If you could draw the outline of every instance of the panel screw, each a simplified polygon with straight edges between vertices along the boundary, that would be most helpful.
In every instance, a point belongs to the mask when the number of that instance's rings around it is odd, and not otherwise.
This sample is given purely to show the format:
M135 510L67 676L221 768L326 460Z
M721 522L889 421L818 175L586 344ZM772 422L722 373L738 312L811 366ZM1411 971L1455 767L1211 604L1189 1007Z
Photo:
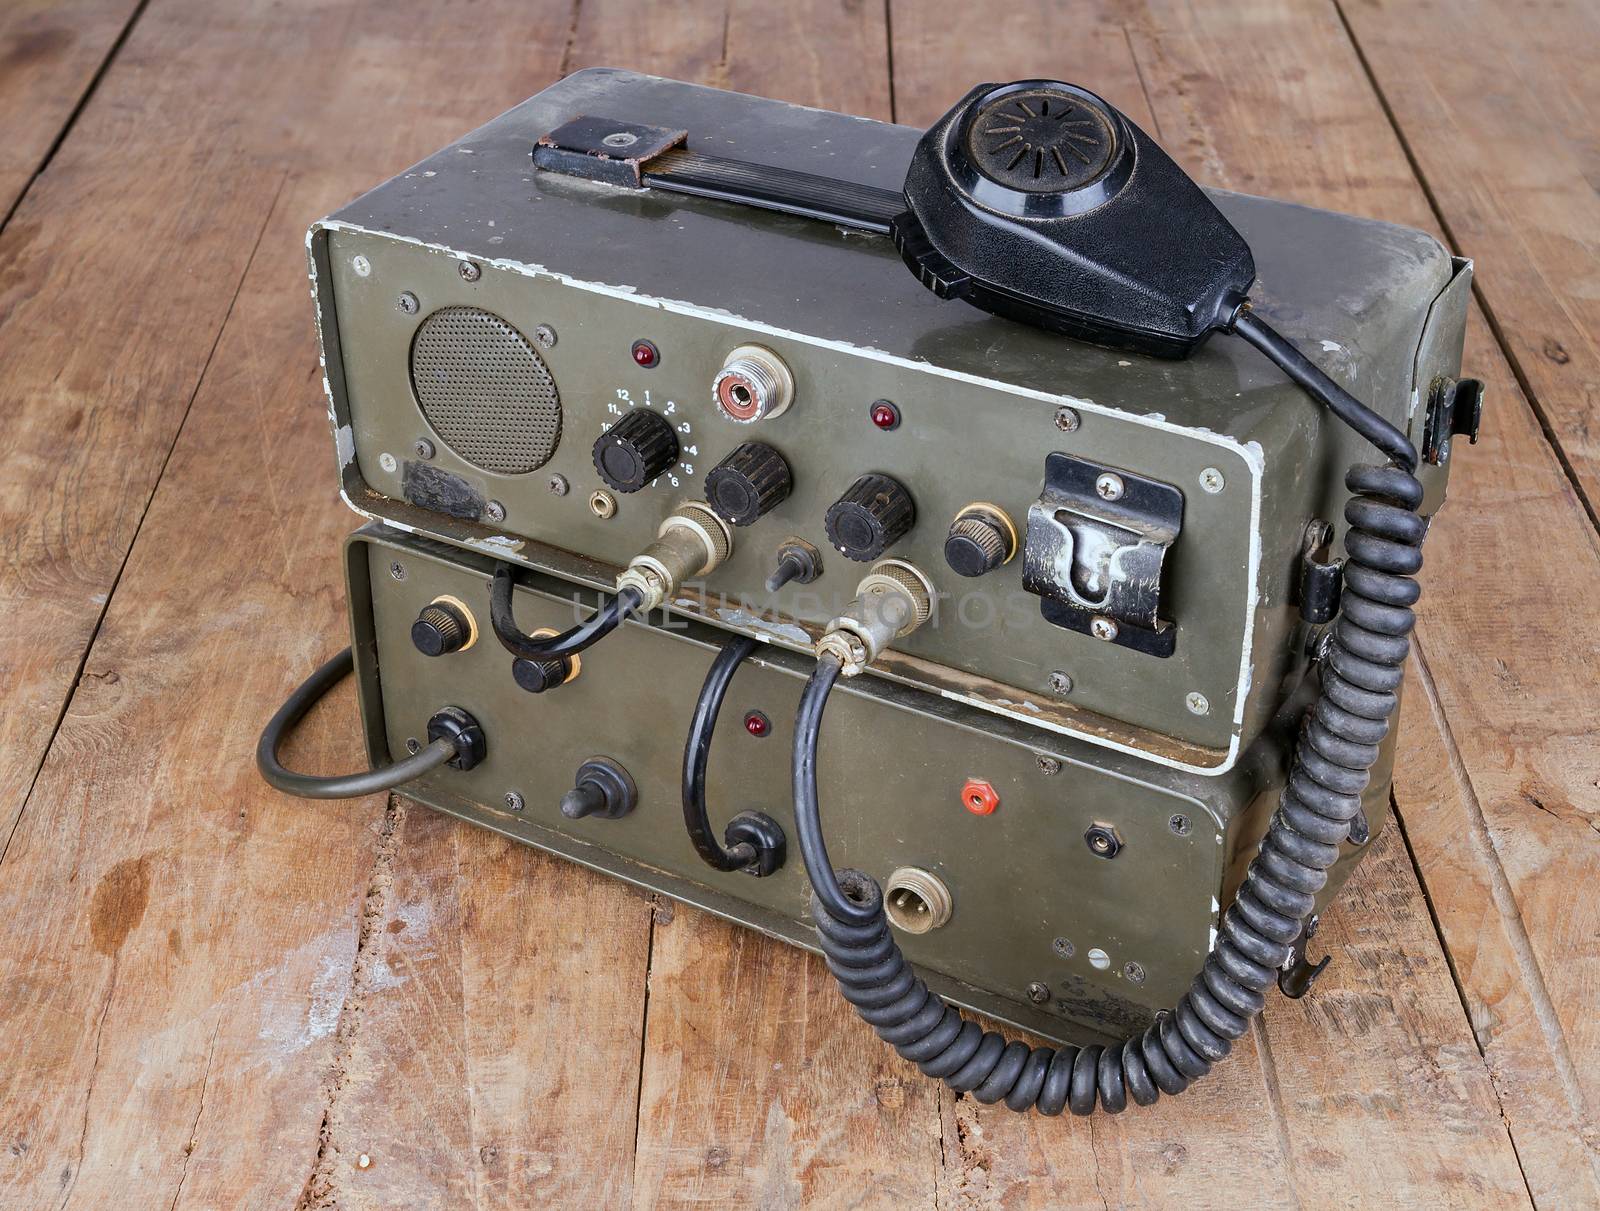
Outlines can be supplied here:
M1199 482L1204 491L1209 494L1216 494L1221 492L1225 485L1224 477L1220 471L1213 467L1207 467L1200 473Z
M1045 776L1052 776L1058 774L1062 768L1062 762L1058 759L1051 756L1040 754L1037 759L1038 768Z
M398 581L402 581L406 579L407 573L405 568L400 561L395 561L390 564L390 574L392 578Z
M1051 691L1058 695L1065 695L1071 692L1074 684L1072 678L1066 673L1062 671L1055 671L1048 676L1048 684Z
M1187 836L1191 830L1191 821L1187 815L1179 813L1170 816L1168 823L1169 830L1177 836Z
M388 473L392 473L396 471L398 466L398 462L392 453L382 452L379 458L379 464L382 470Z
M406 746L408 753L414 755L421 751L422 745L419 739L411 737L406 740Z
M413 449L417 457L424 460L432 459L436 453L436 448L430 440L425 438L419 438L415 443Z
M557 333L549 324L538 324L534 330L534 339L542 348L547 349L553 348L557 342Z
M1075 948L1072 942L1064 937L1056 937L1052 943L1052 949L1057 956L1064 958L1071 958L1075 953Z
M508 810L515 812L520 812L524 810L525 804L523 796L519 793L515 791L507 791L504 796L504 801Z
M356 274L361 277L366 277L370 275L372 267L369 259L363 255L357 255L351 260L352 267Z
M481 268L475 263L467 260L458 261L458 273L465 282L476 282L481 276Z
M1206 697L1197 691L1191 691L1186 695L1185 704L1189 711L1198 716L1206 715L1209 711L1209 703Z
M503 522L506 517L506 508L502 503L496 500L489 500L484 507L484 516L489 520L495 522Z
M1104 616L1096 616L1091 620L1090 629L1091 633L1095 638L1109 642L1115 640L1120 632L1117 623L1111 619Z
M1069 433L1077 430L1081 424L1079 415L1075 410L1069 407L1059 407L1056 412L1054 418L1055 427L1060 431Z
M606 146L612 148L628 148L638 142L638 135L631 132L623 132L619 131L604 136L601 141Z
M1143 966L1138 962L1130 961L1124 965L1123 973L1126 979L1133 983L1143 983L1146 977L1146 972Z
M1119 500L1123 495L1125 490L1123 481L1120 476L1107 472L1098 476L1095 483L1095 490L1102 499L1109 501Z
M552 474L547 481L547 488L550 493L558 497L563 497L569 493L569 481L562 474Z
M416 314L420 308L420 303L416 295L409 291L401 293L398 297L396 303L397 308L403 313L410 315Z
M1044 983L1036 981L1029 984L1027 991L1028 999L1035 1004L1042 1004L1049 1001L1051 995L1049 989Z

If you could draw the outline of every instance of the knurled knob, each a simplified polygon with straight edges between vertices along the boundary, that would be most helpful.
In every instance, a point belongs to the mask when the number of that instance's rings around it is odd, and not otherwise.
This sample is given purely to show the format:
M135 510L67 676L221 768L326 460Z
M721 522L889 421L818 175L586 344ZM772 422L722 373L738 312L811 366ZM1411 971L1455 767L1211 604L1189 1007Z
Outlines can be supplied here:
M460 611L446 604L434 602L423 609L411 628L412 643L425 656L435 657L458 651L466 644L470 634L470 625Z
M734 526L748 526L782 502L792 490L792 478L789 466L781 454L771 446L760 442L746 442L733 450L706 475L706 490L708 502L716 512Z
M825 517L825 527L829 543L849 559L866 562L876 559L910 530L915 521L915 505L907 489L896 480L886 475L871 473L858 478L829 508Z
M679 456L679 442L671 423L657 413L646 408L634 408L596 440L593 449L593 461L602 479L615 491L626 494L637 491L671 468Z
M998 568L1011 556L1014 543L1011 529L1004 520L986 508L972 507L958 515L949 529L943 550L946 561L950 568L963 577L978 577Z

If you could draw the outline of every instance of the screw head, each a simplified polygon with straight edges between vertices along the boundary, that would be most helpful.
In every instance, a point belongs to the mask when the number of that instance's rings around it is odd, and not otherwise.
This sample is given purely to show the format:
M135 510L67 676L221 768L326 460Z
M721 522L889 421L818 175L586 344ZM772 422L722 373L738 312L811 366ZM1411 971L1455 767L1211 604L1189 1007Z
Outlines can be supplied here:
M419 459L428 460L433 458L437 452L433 443L428 438L419 438L414 445L414 452Z
M601 141L606 146L612 148L629 148L638 142L638 135L631 132L618 131L604 136Z
M1125 486L1121 477L1113 473L1106 472L1099 475L1095 482L1095 491L1103 500L1112 501L1120 499L1124 494Z
M1035 1004L1043 1004L1049 1001L1051 996L1049 989L1044 983L1036 981L1029 984L1027 990L1028 999Z
M382 470L388 473L392 473L396 471L398 467L398 463L394 455L388 452L382 452L379 457L379 464Z
M458 274L466 282L476 282L481 276L481 268L476 263L466 260L458 261Z
M493 522L503 522L506 518L507 512L505 506L497 500L489 500L484 507L484 517Z
M1169 831L1178 836L1186 836L1190 833L1192 826L1190 818L1186 814L1178 813L1170 817L1168 823Z
M1185 704L1190 712L1198 716L1203 716L1209 713L1209 703L1207 698L1197 691L1191 691L1186 695Z
M1134 984L1142 983L1146 978L1146 970L1139 962L1129 961L1124 965L1123 972L1124 977Z
M1054 418L1055 427L1062 432L1074 432L1079 428L1081 421L1078 413L1070 407L1061 407L1056 410Z
M552 474L547 481L547 488L550 493L558 497L563 497L568 494L570 487L568 480L562 474Z
M420 308L420 303L418 297L410 291L400 293L396 301L397 309L405 314L412 315L416 314Z
M1037 764L1040 772L1047 776L1054 776L1062 770L1062 762L1057 758L1042 754L1037 757Z
M553 348L557 343L557 334L554 328L547 324L541 323L534 328L534 341L541 347L545 349Z
M525 801L522 795L515 791L507 791L504 796L504 802L508 810L515 812L520 812L524 810L525 805Z
M406 579L407 573L403 564L399 561L395 561L390 564L389 572L392 578L398 581L402 581Z
M1072 691L1074 684L1072 678L1063 671L1053 671L1048 678L1048 685L1051 691L1058 695L1066 695Z
M1115 640L1119 633L1119 627L1115 621L1105 616L1096 616L1091 620L1090 631L1094 638L1109 642Z
M1202 489L1209 494L1216 494L1221 492L1226 484L1221 472L1213 467L1207 467L1200 473L1199 480Z
M352 268L357 275L361 277L366 277L370 275L372 268L369 258L363 255L357 255L352 258L351 264Z
M1075 953L1075 948L1072 942L1064 937L1056 937L1052 943L1052 949L1057 956L1063 958L1071 958Z
M406 746L408 753L414 755L421 751L422 745L420 740L415 737L411 737L406 740Z

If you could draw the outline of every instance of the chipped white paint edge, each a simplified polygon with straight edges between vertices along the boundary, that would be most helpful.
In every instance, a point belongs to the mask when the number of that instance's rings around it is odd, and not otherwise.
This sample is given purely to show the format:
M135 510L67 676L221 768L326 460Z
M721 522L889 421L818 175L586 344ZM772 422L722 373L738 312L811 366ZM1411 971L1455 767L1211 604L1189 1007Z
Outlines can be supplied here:
M1204 428L1176 425L1159 414L1138 415L1076 396L1010 385L872 348L801 333L698 304L640 294L635 288L579 279L545 267L508 258L492 258L393 232L375 231L356 223L329 217L314 224L307 233L308 251L319 232L347 232L408 244L458 260L469 258L525 277L543 278L586 292L857 357L1039 402L1054 408L1064 406L1213 445L1237 454L1250 471L1250 537L1247 567L1248 584L1239 678L1234 692L1235 708L1227 752L1222 762L1211 767L1185 762L1038 718L1027 718L1028 723L1161 765L1203 776L1219 776L1231 770L1239 757L1243 717L1251 683L1255 621L1260 595L1262 481L1265 469L1264 451L1257 440L1244 442ZM502 536L494 540L452 539L456 544L498 555L525 544ZM1026 718L1015 711L942 688L939 695L1003 716ZM360 515L411 533L426 533L360 508L342 488L341 499ZM313 255L311 263L319 345L322 339L322 320ZM324 375L331 411L334 407L331 386Z

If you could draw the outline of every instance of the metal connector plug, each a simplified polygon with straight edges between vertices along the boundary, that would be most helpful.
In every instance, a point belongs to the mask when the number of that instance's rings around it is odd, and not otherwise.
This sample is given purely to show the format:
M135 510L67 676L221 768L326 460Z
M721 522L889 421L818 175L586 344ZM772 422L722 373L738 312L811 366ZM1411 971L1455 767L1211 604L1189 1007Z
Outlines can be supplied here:
M633 558L617 580L617 589L632 588L641 594L643 601L636 612L641 614L658 607L684 583L709 573L728 558L732 550L732 530L705 502L691 501L681 505L661 523L656 540Z
M814 648L817 656L831 655L841 663L841 675L852 678L862 672L896 638L908 635L927 622L932 612L934 589L927 577L913 565L902 560L884 559L873 565L857 587L855 598L842 614L832 620Z

